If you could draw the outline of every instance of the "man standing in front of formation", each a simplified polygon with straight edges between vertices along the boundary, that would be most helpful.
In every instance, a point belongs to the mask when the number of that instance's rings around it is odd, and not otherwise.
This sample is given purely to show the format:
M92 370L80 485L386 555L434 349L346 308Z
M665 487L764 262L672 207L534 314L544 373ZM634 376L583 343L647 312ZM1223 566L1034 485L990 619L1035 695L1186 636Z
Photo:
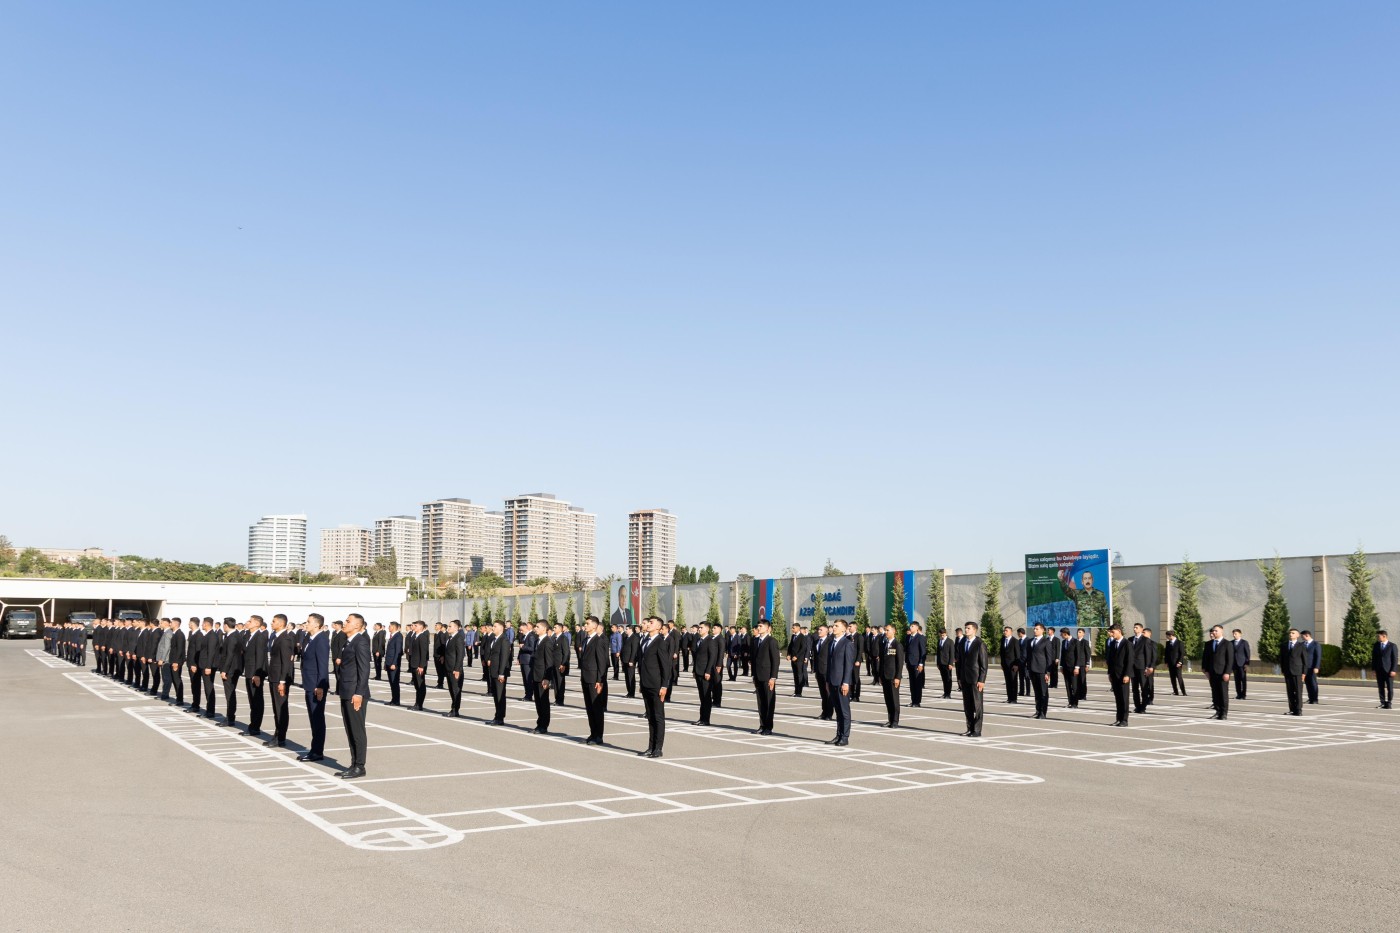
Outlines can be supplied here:
M960 691L962 695L967 727L964 737L977 738L981 736L984 713L984 689L989 667L986 645L980 637L977 624L970 622L965 625L963 639L955 645L955 663Z
M366 776L366 720L370 693L369 684L371 665L371 651L363 617L352 612L345 618L343 629L347 639L342 655L337 687L351 758L350 766L335 775L343 779L359 778Z
M838 618L833 625L832 641L828 649L826 677L837 725L836 736L827 743L837 746L848 746L851 721L850 694L855 675L854 668L855 647L852 639L848 635L846 622Z
M753 733L764 736L773 734L776 699L776 678L780 662L780 655L776 640L771 637L769 622L760 619L756 627L757 632L752 649L752 668L760 727Z
M645 633L641 643L638 664L638 677L645 708L649 737L647 750L639 753L642 757L661 758L665 735L665 722L664 705L671 676L671 655L664 638L660 637L661 619L649 616L643 623Z
M326 697L329 691L329 638L324 629L324 617L317 613L312 613L308 617L305 627L308 638L302 652L300 664L301 679L312 736L310 747L298 757L297 761L312 762L323 760L326 727L325 712Z

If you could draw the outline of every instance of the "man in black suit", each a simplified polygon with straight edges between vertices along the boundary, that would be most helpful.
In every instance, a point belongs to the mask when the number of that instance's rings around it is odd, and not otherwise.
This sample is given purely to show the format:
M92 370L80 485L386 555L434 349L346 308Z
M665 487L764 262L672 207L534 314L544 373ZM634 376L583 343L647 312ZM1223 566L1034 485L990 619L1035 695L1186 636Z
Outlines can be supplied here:
M1287 700L1290 715L1301 716L1304 690L1303 678L1307 669L1307 650L1296 629L1289 629L1288 640L1281 646L1279 661L1281 672L1285 680Z
M904 640L905 656L912 708L920 708L925 682L925 663L927 659L927 643L920 624L911 621L909 631Z
M572 632L561 623L555 626L559 644L559 649L556 654L558 662L553 680L555 705L563 707L568 677L574 657L574 637Z
M906 659L905 648L898 636L896 626L889 624L884 627L884 634L878 642L879 659L877 666L887 713L886 728L895 728L899 725L900 702L900 686L905 675Z
M989 660L986 645L980 637L977 624L970 622L965 625L963 638L955 643L954 665L962 697L967 729L963 736L976 738L981 736L984 713L983 700L984 690L989 668Z
M1053 626L1047 627L1045 635L1050 645L1052 658L1049 686L1052 690L1058 687L1061 662L1062 639L1056 637L1056 632Z
M609 667L609 645L598 618L590 615L583 620L585 633L581 641L579 656L580 684L584 699L586 713L589 725L589 737L584 741L586 745L603 745L607 696L607 678Z
M1140 714L1145 712L1144 691L1143 683L1148 662L1149 643L1144 634L1144 626L1140 623L1135 623L1133 627L1134 633L1130 640L1131 662L1131 681L1134 712Z
M636 691L637 662L639 657L641 642L641 634L636 626L628 626L622 633L623 637L620 655L627 698L634 698Z
M1251 660L1251 650L1249 642L1244 639L1240 629L1233 629L1232 634L1233 640L1230 646L1233 652L1232 665L1232 670L1235 676L1235 685L1236 699L1243 700L1247 698L1247 673L1249 664Z
M820 720L832 720L834 710L832 690L827 679L831 642L831 634L828 625L822 623L816 631L817 639L812 651L812 665L821 701Z
M347 641L347 636L344 630L344 624L342 620L336 620L332 622L332 632L330 638L330 652L332 664L332 673L336 679L337 689L342 654Z
M389 627L389 635L386 641L384 653L384 663L387 670L391 696L388 705L393 706L400 706L400 669L403 653L404 640L398 622L390 622Z
M776 679L780 662L780 653L767 621L761 619L756 627L756 635L751 651L751 660L760 728L754 730L754 734L769 735L773 733L776 698Z
M267 635L262 617L252 614L247 624L247 635L243 643L243 672L249 704L249 725L240 735L257 736L261 734L260 730L264 708L263 683L267 675Z
M463 685L462 678L465 655L465 640L461 630L460 620L453 619L448 625L447 637L444 646L444 664L446 671L446 681L451 701L451 709L442 715L451 718L459 718Z
M1000 662L1004 678L1007 697L1006 703L1016 704L1019 693L1019 673L1021 665L1019 640L1015 636L1011 627L1007 626L1003 630L1003 640L1001 645Z
M709 623L701 622L698 626L700 636L693 650L694 666L694 673L700 708L699 717L692 725L708 726L713 702L711 683L716 665L714 655L717 644L710 636Z
M198 617L193 617L189 620L186 655L191 694L189 704L189 711L198 712L203 695L202 688L203 668L199 665L203 659L203 647L204 637ZM118 657L117 670L119 679L122 668L119 650L113 653ZM113 640L120 646L119 637ZM117 629L116 634L120 636L122 630Z
M1226 720L1228 712L1228 686L1235 655L1232 646L1223 640L1223 628L1218 625L1211 627L1210 638L1203 646L1202 667L1208 678L1212 694L1213 707L1216 712L1214 719Z
M1168 630L1166 634L1167 639L1163 649L1163 662L1168 669L1173 695L1186 695L1186 691L1183 672L1185 656L1184 647L1181 641L1176 638L1173 630Z
M523 700L533 702L537 689L547 689L536 683L533 674L533 656L538 644L539 640L532 626L524 628L518 642L519 647L516 656L516 663L521 669L523 688Z
M660 634L661 620L655 617L649 617L643 621L644 636L641 643L638 664L638 677L645 708L649 735L648 748L639 754L643 757L661 758L665 735L665 717L664 704L671 679L671 657L669 649Z
M839 618L833 623L831 640L825 649L827 655L826 680L837 724L836 736L826 743L838 746L848 746L851 723L850 694L855 677L854 671L855 641L848 634L848 626L844 620Z
M427 671L429 652L429 645L425 624L421 619L412 623L412 630L407 649L407 661L411 674L411 682L415 692L415 700L410 709L423 712L427 688ZM332 650L334 654L334 638L332 638Z
M1032 695L1033 691L1031 679L1026 661L1026 655L1031 638L1027 633L1025 628L1017 628L1017 639L1020 657L1018 676L1018 696Z
M1380 701L1380 709L1392 709L1394 684L1397 672L1397 646L1389 641L1387 630L1380 630L1377 634L1377 641L1373 646L1371 668L1376 678Z
M346 616L343 627L346 642L341 655L341 665L337 688L351 759L350 767L335 774L341 779L352 779L366 776L366 719L370 696L369 682L372 654L363 617L355 613Z
M432 648L434 669L437 677L436 689L444 689L446 673L445 653L446 639L446 627L443 623L439 622L434 625L432 640Z
M858 631L854 623L847 625L846 638L851 643L852 665L852 671L850 675L849 701L854 702L860 702L862 680L861 676L863 664L866 660L864 635Z
M303 629L306 639L301 651L300 666L301 679L312 737L310 747L296 758L303 762L323 760L326 727L325 714L325 705L329 687L330 664L329 653L329 638L324 629L324 617L317 613L311 613Z
M1079 644L1079 657L1082 663L1079 676L1076 697L1076 705L1087 698L1087 672L1093 656L1093 645L1087 638L1086 630L1080 627L1076 631L1075 641Z
M493 719L487 722L488 725L505 725L507 681L513 664L513 645L504 636L504 625L500 620L493 622L493 639L485 657L495 712Z
M1314 640L1310 631L1304 630L1302 634L1302 640L1305 646L1307 659L1307 669L1304 676L1307 698L1306 702L1311 705L1318 703L1318 676L1320 672L1321 660L1321 645Z
M950 637L946 628L938 633L935 652L936 662L942 686L942 700L951 698L953 682L953 668L955 661L956 644L954 638Z
M673 620L666 620L666 638L672 652L673 667L669 695L675 697L675 688L678 683L681 670L681 648L682 634L676 628Z
M1143 692L1144 706L1151 706L1155 699L1155 670L1158 663L1158 658L1160 647L1155 641L1152 630L1144 626L1143 633L1146 644L1146 657L1147 665L1144 671L1143 684Z
M376 623L371 641L374 665L374 680L382 680L382 666L386 649L387 637L382 623Z
M794 685L793 697L802 697L802 691L806 685L806 669L810 646L800 625L794 625L794 635L790 640L787 652Z
M178 618L173 620L170 628L171 636L168 659L170 681L175 691L175 702L177 706L183 705L184 695L184 674L182 669L186 662L186 636L180 627L181 623ZM102 655L98 655L99 663Z
M1112 624L1108 632L1108 638L1105 644L1105 659L1108 677L1115 701L1116 715L1114 726L1126 727L1128 722L1129 694L1132 681L1135 650L1123 637L1121 627Z
M281 748L285 746L286 734L289 727L289 694L294 681L294 636L287 629L287 617L280 613L272 617L271 632L268 641L268 658L267 671L274 716L274 735L263 744L268 747Z
M1051 640L1046 637L1044 625L1036 623L1026 647L1026 655L1023 662L1030 677L1036 711L1033 719L1047 719L1050 672L1054 664Z
M224 617L223 624L225 630L221 662L217 674L222 687L225 699L225 712L223 726L231 728L235 725L236 719L238 692L238 682L243 670L244 655L243 651L247 633L239 629L234 617Z
M724 653L724 647L725 641L721 626L717 624L711 628L710 640L711 644L710 655L712 662L710 672L712 676L709 682L712 709L722 707L725 662Z
M533 633L536 637L535 648L531 658L531 673L537 685L534 696L537 718L534 734L548 734L551 718L552 701L550 687L553 674L558 665L559 639L551 633L545 620L538 620L533 627Z
M205 706L204 717L211 720L215 719L215 682L214 673L221 668L224 647L222 634L214 627L212 618L206 616L201 624L204 637L202 641L201 674L201 681L204 691Z
M1079 645L1072 637L1071 630L1067 627L1060 630L1060 638L1058 642L1058 665L1063 674L1067 698L1066 708L1071 709L1077 708L1077 675L1080 664L1079 655Z

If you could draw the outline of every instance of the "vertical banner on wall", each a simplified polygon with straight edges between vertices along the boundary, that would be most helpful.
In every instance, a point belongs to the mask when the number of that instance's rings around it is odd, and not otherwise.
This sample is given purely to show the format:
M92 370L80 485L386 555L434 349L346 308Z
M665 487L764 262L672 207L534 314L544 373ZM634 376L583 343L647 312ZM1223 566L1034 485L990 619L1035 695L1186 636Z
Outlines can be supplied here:
M1088 629L1108 627L1111 619L1111 575L1110 552L1106 549L1027 554L1025 559L1027 618L1030 625L1040 624L1048 627L1082 627Z
M642 587L639 579L632 579L628 580L629 594L628 606L630 610L632 620L640 620L642 617Z
M906 623L913 620L915 591L914 586L914 572L911 570L886 572L885 577L886 609L885 614L885 625L894 623L896 603L896 582L902 583L903 595L902 605L904 610Z
M756 579L753 584L753 613L751 623L756 624L759 619L771 621L773 613L774 594L777 582L772 579Z

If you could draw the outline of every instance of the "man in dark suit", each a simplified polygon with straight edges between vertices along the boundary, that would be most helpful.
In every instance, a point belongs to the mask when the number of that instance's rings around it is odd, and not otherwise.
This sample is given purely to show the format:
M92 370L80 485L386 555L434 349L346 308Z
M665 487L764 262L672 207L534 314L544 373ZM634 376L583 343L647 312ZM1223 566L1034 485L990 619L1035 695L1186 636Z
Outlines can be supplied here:
M1004 678L1007 697L1006 703L1014 704L1018 702L1021 660L1020 655L1020 642L1015 636L1011 627L1007 626L1003 628L1003 636L1000 655L1000 662Z
M559 649L556 654L559 663L556 668L553 684L555 705L563 706L568 677L574 657L574 634L560 623L556 628L559 638Z
M630 626L624 629L620 657L627 698L635 698L636 684L637 662L639 657L641 642L641 633L636 626Z
M171 683L175 691L175 702L177 706L183 705L184 695L184 674L182 669L186 662L186 636L180 627L181 623L179 619L173 619L171 627L171 638L168 659ZM102 655L98 655L99 663Z
M1304 630L1301 636L1306 649L1307 667L1304 678L1307 696L1307 703L1311 705L1318 703L1318 679L1321 663L1321 644L1314 640L1310 631Z
M1147 658L1149 647L1148 640L1144 634L1144 626L1140 623L1135 623L1133 627L1134 633L1130 640L1131 664L1131 682L1133 702L1133 711L1140 714L1145 712L1144 691L1143 683L1148 662Z
M956 658L955 652L956 648L955 640L947 634L946 628L939 632L936 647L936 662L942 685L942 700L951 698L953 682L953 669Z
M559 639L549 632L548 624L543 620L535 622L533 633L536 637L536 643L531 658L531 674L537 685L534 698L537 715L537 722L533 734L548 734L551 719L552 700L549 686L552 681L552 676L558 665L557 654L559 650Z
M1076 705L1087 698L1087 672L1092 661L1093 653L1093 645L1087 638L1086 630L1082 628L1077 628L1075 639L1079 647L1079 657L1082 663L1079 676L1076 697Z
M330 638L330 653L332 664L332 673L335 677L337 689L342 654L347 641L347 636L344 630L344 624L342 620L334 620L332 624L332 630Z
M664 705L671 680L671 657L669 649L660 634L661 620L655 617L649 617L643 621L644 636L641 643L638 664L638 677L645 708L649 737L647 750L639 753L642 757L661 758L665 735L665 716Z
M1303 678L1307 668L1307 650L1296 629L1289 629L1288 639L1281 648L1279 660L1280 669L1285 681L1289 715L1302 716L1302 711L1304 686Z
M1373 646L1371 668L1376 678L1380 701L1380 709L1392 709L1394 684L1397 672L1397 646L1389 641L1387 630L1380 630L1377 634L1377 641Z
M1249 664L1251 660L1251 650L1249 642L1244 639L1240 628L1232 631L1233 641L1230 647L1233 651L1232 670L1235 676L1235 685L1236 699L1243 700L1247 698L1247 673Z
M847 625L846 636L851 645L852 661L852 671L850 677L850 685L849 698L851 702L860 702L862 680L861 676L863 665L866 659L865 654L865 639L863 634L858 631L854 622Z
M262 617L254 614L247 623L247 637L243 643L243 672L249 704L249 726L239 734L256 737L261 734L260 730L264 708L263 683L267 675L267 635Z
M393 706L400 706L400 668L402 660L404 640L398 622L390 622L389 627L389 632L384 651L384 663L387 670L391 696L388 705Z
M376 623L371 641L371 648L373 653L374 669L374 680L382 680L382 666L386 648L387 638L383 623Z
M820 719L829 721L833 718L834 710L833 695L827 677L829 667L830 651L832 638L829 626L824 623L817 628L817 640L812 651L812 665L821 700L821 708Z
M1216 712L1214 719L1226 720L1228 712L1228 686L1235 655L1232 646L1223 640L1223 627L1216 625L1210 629L1210 639L1203 644L1202 667L1208 678L1212 694L1213 706Z
M233 617L225 617L223 621L224 631L222 656L217 675L222 686L225 699L225 712L223 726L231 728L235 726L239 691L238 681L243 671L244 655L243 651L248 632L239 629L238 625Z
M537 647L539 640L534 631L533 627L527 627L523 632L519 640L516 662L521 669L524 694L521 698L532 703L537 689L542 689L536 682L533 675L533 655Z
M716 624L711 629L710 635L708 640L710 644L707 655L711 662L709 672L711 676L709 680L710 703L712 709L722 707L724 676L723 638L720 625Z
M673 667L672 672L672 681L668 695L674 698L676 689L681 671L681 651L682 633L678 631L673 620L667 620L665 624L665 635L672 652Z
M970 622L965 625L963 638L955 644L954 664L962 698L967 728L964 737L980 738L984 717L984 689L989 669L989 660L986 645L980 637L977 624Z
M793 697L801 697L802 691L806 685L806 670L810 647L799 624L794 629L794 635L790 640L787 652L794 685Z
M616 603L610 618L610 624L621 626L624 630L629 629L633 626L634 620L628 596L628 587L625 583L618 586L616 596Z
M1058 644L1058 665L1062 672L1065 684L1067 699L1066 708L1073 709L1077 707L1077 670L1080 664L1079 657L1079 647L1072 637L1071 630L1067 627L1061 629Z
M1168 630L1166 634L1167 639L1163 649L1163 662L1168 669L1173 695L1186 695L1186 691L1183 672L1185 656L1184 647L1181 641L1176 638L1173 630Z
M780 662L780 653L767 621L760 620L756 628L757 633L752 648L751 659L756 698L757 711L759 716L759 727L753 734L769 735L773 733L776 698L776 679Z
M825 650L827 654L826 680L837 727L836 735L826 743L838 746L848 746L851 723L850 694L855 676L854 671L855 641L848 634L848 626L844 620L839 618L833 623L831 639Z
M427 688L427 669L430 648L425 623L420 619L412 624L412 631L407 650L407 661L411 674L411 682L415 692L415 699L411 709L423 712ZM334 637L332 643L332 653L334 656Z
M493 637L488 653L485 657L495 712L493 719L488 721L488 725L505 725L507 684L513 663L513 645L504 636L505 626L500 620L493 622Z
M352 779L366 776L366 719L370 696L369 682L372 654L363 617L352 612L345 618L343 631L347 639L341 657L341 665L337 688L351 759L350 766L335 775L343 779Z
M1143 633L1146 644L1145 652L1147 665L1144 671L1143 684L1143 692L1144 706L1151 706L1155 699L1155 670L1157 666L1160 647L1155 641L1152 630L1144 626Z
M927 659L927 643L920 624L911 621L909 631L904 640L905 656L912 708L920 708L925 682L925 663Z
M1021 660L1018 675L1018 696L1032 695L1033 691L1031 679L1026 662L1026 655L1031 638L1027 633L1025 628L1017 628L1017 638Z
M692 725L708 726L713 703L711 683L717 660L713 656L717 646L710 636L710 629L708 623L702 622L698 626L699 638L693 650L694 668L694 675L698 696L700 709L698 718Z
M200 620L196 617L192 617L188 624L187 650L187 666L191 692L189 708L193 712L198 712L203 695L202 688L203 668L199 665L203 658L203 649L204 635L200 626ZM119 647L122 630L117 628L114 641L119 649L113 653L118 657L117 672L120 679L122 668Z
M884 634L878 642L878 661L876 665L887 711L886 728L896 728L899 723L900 701L900 687L905 674L906 656L904 647L898 636L896 626L889 624L884 627Z
M307 640L303 648L300 663L301 680L312 734L310 747L298 757L298 761L323 761L326 725L325 714L326 697L329 691L329 638L324 629L324 617L317 613L311 613L307 620L305 629Z
M609 644L598 618L590 615L584 619L584 635L581 641L579 656L580 685L584 700L589 729L589 735L585 741L586 745L603 745L609 664Z
M274 735L263 744L268 747L284 748L289 724L289 694L294 681L294 636L287 629L287 617L280 613L272 617L271 632L268 641L268 679L274 716Z
M1133 676L1134 657L1136 652L1132 645L1124 640L1121 627L1114 625L1110 627L1105 645L1105 660L1108 677L1115 701L1116 715L1114 726L1126 727L1128 722L1129 694Z
M1050 644L1052 660L1050 674L1049 687L1053 690L1058 686L1062 645L1062 640L1056 637L1056 632L1053 626L1046 628L1045 636Z
M220 669L223 655L223 639L221 633L214 627L212 618L207 617L203 619L201 628L203 636L200 662L201 678L205 703L203 716L211 720L215 718L215 683L214 672Z
M1033 719L1048 719L1048 706L1050 671L1054 664L1052 649L1050 639L1046 637L1044 625L1036 623L1026 647L1026 655L1023 662L1031 681L1036 711Z
M444 646L444 663L446 671L446 680L451 702L450 710L442 715L451 718L459 718L463 684L462 679L465 654L465 642L461 629L461 621L453 619L448 625L447 637Z
M434 625L432 640L432 648L434 669L437 677L436 689L444 689L446 673L445 652L447 635L444 623L439 622Z

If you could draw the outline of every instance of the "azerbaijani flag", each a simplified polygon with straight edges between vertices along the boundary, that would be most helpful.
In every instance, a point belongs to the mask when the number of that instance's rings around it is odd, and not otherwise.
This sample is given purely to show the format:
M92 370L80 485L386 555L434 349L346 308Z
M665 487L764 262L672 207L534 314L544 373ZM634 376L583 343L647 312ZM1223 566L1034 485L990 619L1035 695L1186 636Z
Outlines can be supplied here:
M753 586L753 617L750 621L755 625L760 618L772 622L774 593L776 589L776 581L772 579L755 579Z

